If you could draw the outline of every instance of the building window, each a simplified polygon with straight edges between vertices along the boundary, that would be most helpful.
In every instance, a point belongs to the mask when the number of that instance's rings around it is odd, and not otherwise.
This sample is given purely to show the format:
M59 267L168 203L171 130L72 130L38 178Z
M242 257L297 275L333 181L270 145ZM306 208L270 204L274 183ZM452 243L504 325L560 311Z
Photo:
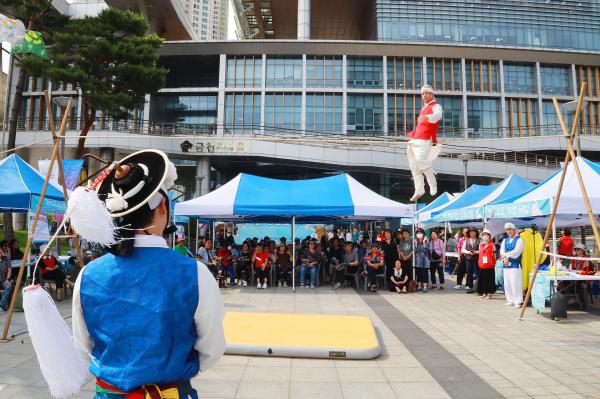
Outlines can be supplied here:
M342 57L316 56L307 56L306 77L306 86L312 88L342 88Z
M302 87L302 58L283 58L278 57L276 58L267 58L266 83L266 87L275 87L298 88Z
M500 117L499 106L499 100L495 99L481 98L468 98L467 103L467 108L469 135L472 137L481 137L486 138L499 136Z
M460 60L450 59L437 59L427 58L427 83L433 86L434 90L443 91L459 91L461 88L461 64Z
M578 87L578 95L581 88L583 82L587 83L587 87L585 95L591 97L600 97L600 75L598 67L588 66L577 66L576 70Z
M421 100L418 95L410 94L392 94L388 96L388 135L401 136L413 130L415 125L420 108Z
M342 132L342 94L337 94L306 93L306 132Z
M348 134L357 133L382 133L383 96L379 95L350 94L347 98L347 130Z
M151 120L155 123L165 124L165 129L172 129L176 133L193 130L193 131L203 133L215 133L216 129L217 107L217 95L195 95L159 94L152 97L152 111Z
M542 103L542 111L544 124L540 130L540 135L561 135L563 134L554 105L553 101L549 100L544 100ZM569 114L563 113L567 126L571 126L571 117Z
M232 93L226 95L225 114L225 133L233 134L246 133L260 133L261 93Z
M388 57L387 62L387 80L388 88L392 89L409 90L418 90L422 84L422 58L410 58Z
M509 135L513 137L529 136L536 135L538 130L537 115L537 103L536 99L524 98L506 98L506 110Z
M510 93L529 93L531 94L536 92L535 65L514 64L504 63L504 78L505 92Z
M270 134L298 134L302 133L302 95L299 93L278 93L276 94L267 94L265 97L265 133Z
M347 62L347 72L348 88L382 88L382 58L376 58L348 57Z
M449 137L463 137L462 124L462 98L455 96L437 96L436 101L443 107L443 117L439 124L438 136Z
M260 88L262 79L262 57L258 56L233 56L227 58L226 85L228 87L237 87Z
M472 92L498 92L499 71L497 62L480 60L466 60L465 67L466 65L466 90Z
M572 95L572 80L569 66L541 66L540 68L542 92L543 94L552 95L565 95L569 96Z

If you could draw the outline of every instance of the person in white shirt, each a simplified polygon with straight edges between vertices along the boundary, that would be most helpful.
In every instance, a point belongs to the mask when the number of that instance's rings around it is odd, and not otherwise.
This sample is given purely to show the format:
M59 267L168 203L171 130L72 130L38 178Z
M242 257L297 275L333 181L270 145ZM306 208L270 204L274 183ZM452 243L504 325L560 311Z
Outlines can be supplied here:
M521 263L522 254L524 247L524 241L518 235L515 225L511 223L506 223L504 227L507 233L508 237L502 242L500 250L500 259L503 263L504 290L508 306L521 307L523 300L523 293Z

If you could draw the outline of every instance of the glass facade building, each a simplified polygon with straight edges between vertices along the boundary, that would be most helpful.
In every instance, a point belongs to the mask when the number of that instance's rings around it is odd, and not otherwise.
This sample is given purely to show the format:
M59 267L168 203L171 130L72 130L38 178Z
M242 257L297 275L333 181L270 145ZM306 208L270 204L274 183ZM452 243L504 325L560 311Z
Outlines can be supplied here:
M498 46L527 47L551 49L566 49L592 51L600 51L600 3L595 0L480 0L476 1L464 0L436 1L406 0L376 0L377 40Z

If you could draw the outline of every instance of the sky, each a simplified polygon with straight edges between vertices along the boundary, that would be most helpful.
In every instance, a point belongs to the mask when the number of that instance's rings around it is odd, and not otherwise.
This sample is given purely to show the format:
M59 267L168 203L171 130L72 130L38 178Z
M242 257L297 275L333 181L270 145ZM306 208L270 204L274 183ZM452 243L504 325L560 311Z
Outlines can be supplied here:
M227 39L229 40L233 40L237 39L236 32L236 27L234 15L234 9L233 2L230 0L228 10L229 10L228 21L228 34Z

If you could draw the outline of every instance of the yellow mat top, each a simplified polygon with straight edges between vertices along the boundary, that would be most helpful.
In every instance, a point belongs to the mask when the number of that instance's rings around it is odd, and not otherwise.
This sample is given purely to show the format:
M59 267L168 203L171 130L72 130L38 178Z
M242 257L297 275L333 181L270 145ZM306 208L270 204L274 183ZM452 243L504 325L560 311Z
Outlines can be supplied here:
M250 313L244 312L226 312L224 323L226 342L231 345L255 345L273 347L281 346L288 347L301 347L350 350L355 349L370 349L379 345L371 320L367 317L357 316L322 315L302 314Z

